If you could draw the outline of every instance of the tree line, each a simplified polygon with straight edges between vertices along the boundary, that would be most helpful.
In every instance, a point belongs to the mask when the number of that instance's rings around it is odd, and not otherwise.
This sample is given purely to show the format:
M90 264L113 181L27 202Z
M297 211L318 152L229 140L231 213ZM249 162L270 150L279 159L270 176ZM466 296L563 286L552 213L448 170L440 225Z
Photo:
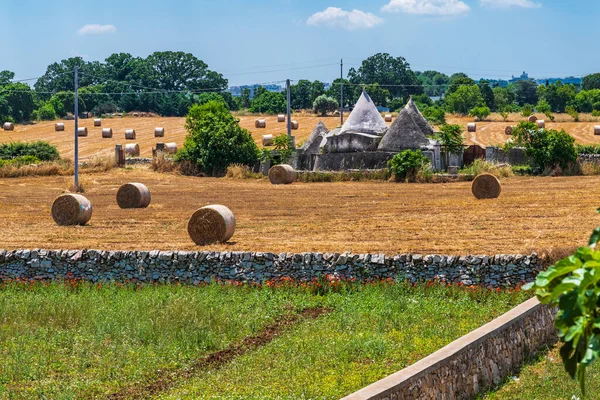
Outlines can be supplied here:
M50 120L67 116L74 109L74 68L79 68L79 109L96 115L132 111L151 112L166 116L184 116L193 104L204 104L212 100L222 102L230 111L245 110L255 113L277 114L285 112L287 105L285 93L271 92L259 86L252 97L250 89L244 89L239 97L227 92L228 81L222 74L210 69L206 63L189 53L166 51L152 53L147 57L135 57L127 53L114 53L103 61L88 62L79 57L73 57L51 64L32 87L25 83L14 81L14 72L0 70L0 117L6 121ZM322 115L339 110L340 84L344 89L344 106L352 106L357 100L362 90L367 90L376 105L396 111L403 107L411 95L427 118L434 123L443 123L445 113L470 114L483 119L491 112L505 113L534 110L549 114L567 112L573 115L579 112L592 112L600 116L600 73L586 76L581 87L559 82L539 85L533 80L518 81L505 87L486 80L475 81L462 72L449 76L437 71L413 71L404 57L394 57L385 53L379 53L364 60L358 68L351 68L344 79L337 78L328 87L321 81L300 80L291 87L291 109L296 110L311 109ZM435 103L430 97L440 97Z

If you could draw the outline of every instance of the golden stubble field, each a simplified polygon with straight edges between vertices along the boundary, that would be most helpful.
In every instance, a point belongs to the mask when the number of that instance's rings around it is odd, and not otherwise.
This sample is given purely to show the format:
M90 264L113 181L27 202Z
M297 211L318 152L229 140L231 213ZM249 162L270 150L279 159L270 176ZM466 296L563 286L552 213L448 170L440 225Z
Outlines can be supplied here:
M175 142L178 146L182 146L186 135L185 118L167 117L118 117L103 120L102 127L93 127L93 119L80 119L80 126L88 127L89 137L80 138L80 156L82 160L95 156L104 157L113 156L115 144L139 143L142 157L151 157L151 149L158 142ZM63 121L65 125L65 132L54 132L54 122L44 122L28 125L17 125L14 132L0 131L0 142L45 140L57 146L62 157L73 158L73 141L74 121ZM503 133L507 125L515 126L521 118L517 113L510 116L510 122L502 122L499 116L493 114L488 122L479 122L477 133L466 133L466 125L473 120L469 117L447 116L447 122L460 124L465 127L465 136L467 144L477 144L483 146L503 144L509 138ZM557 115L557 123L545 123L548 129L564 129L573 136L580 144L600 144L600 137L593 134L594 126L600 123L590 116L583 115L580 123L568 122L570 117L563 115ZM261 147L262 135L269 134L277 135L286 132L286 123L277 123L276 116L238 116L241 126L251 132L257 144ZM292 131L298 145L306 140L319 121L323 121L330 130L340 126L340 117L320 117L306 114L294 115L293 119L299 121L300 130ZM135 129L137 137L135 141L125 141L124 136L125 129ZM102 139L101 131L104 127L113 129L113 139ZM165 138L154 138L154 127L164 127L166 131ZM264 130L255 128L255 120L260 118L267 120L267 126Z
M105 174L87 174L82 177L87 196L93 204L93 216L88 227L57 227L49 214L53 200L71 185L71 177L0 179L0 248L98 249L149 250L210 250L296 252L319 251L324 252L385 253L389 255L406 252L456 254L484 254L521 253L585 245L593 228L600 223L595 210L600 205L595 188L600 187L600 177L539 178L510 178L503 180L503 192L498 200L476 201L470 193L470 183L432 184L398 184L389 182L297 183L287 186L273 186L266 180L236 180L186 177L170 174L159 174L143 168L115 170ZM187 234L187 220L196 209L207 204L224 204L236 214L237 229L230 243L205 247L194 246ZM126 182L143 182L152 191L152 203L147 210L122 210L117 207L115 198L118 187Z

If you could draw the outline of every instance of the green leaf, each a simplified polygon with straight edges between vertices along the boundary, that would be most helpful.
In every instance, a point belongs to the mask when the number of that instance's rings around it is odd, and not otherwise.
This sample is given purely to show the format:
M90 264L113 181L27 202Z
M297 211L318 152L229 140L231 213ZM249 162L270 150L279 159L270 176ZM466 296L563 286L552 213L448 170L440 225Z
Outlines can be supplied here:
M594 230L589 241L589 246L593 248L600 242L600 227L599 227L595 229Z

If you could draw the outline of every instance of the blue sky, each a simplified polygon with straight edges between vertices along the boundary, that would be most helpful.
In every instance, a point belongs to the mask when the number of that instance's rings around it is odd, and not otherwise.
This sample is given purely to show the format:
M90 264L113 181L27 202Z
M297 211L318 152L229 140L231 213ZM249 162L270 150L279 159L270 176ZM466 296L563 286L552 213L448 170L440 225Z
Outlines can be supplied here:
M41 76L48 64L72 56L80 55L87 60L103 60L113 52L126 52L142 57L159 50L181 50L192 53L209 64L210 68L222 73L235 85L303 78L330 81L339 76L339 59L344 57L346 67L357 66L362 59L379 52L405 57L414 70L434 69L447 73L464 72L474 77L504 78L519 74L524 70L536 77L579 75L600 71L600 52L596 27L600 9L599 0L562 1L558 0L286 0L226 0L66 1L3 0L0 30L1 69L12 70L20 79Z

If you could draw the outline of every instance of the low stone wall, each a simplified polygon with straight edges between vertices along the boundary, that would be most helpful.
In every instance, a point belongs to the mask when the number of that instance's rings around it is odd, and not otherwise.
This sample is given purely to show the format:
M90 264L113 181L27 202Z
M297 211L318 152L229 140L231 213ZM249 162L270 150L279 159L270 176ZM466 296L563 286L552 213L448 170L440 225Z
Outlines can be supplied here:
M10 251L0 250L0 278L17 279L61 279L67 277L79 278L91 281L108 280L120 281L133 280L145 282L176 282L195 284L217 280L230 280L242 282L260 282L288 277L301 281L311 280L327 274L342 278L363 280L389 278L407 280L414 282L435 280L466 285L484 285L490 287L513 287L534 279L542 267L536 255L504 255L488 256L398 255L391 257L380 254L321 253L281 254L254 252L206 252L65 250L20 250Z
M525 360L534 356L544 345L556 342L557 336L554 324L555 310L541 304L535 299L531 299L501 317L461 338L435 353L409 367L344 398L343 400L372 400L387 399L391 400L428 399L470 399L500 383L507 377L516 372Z

